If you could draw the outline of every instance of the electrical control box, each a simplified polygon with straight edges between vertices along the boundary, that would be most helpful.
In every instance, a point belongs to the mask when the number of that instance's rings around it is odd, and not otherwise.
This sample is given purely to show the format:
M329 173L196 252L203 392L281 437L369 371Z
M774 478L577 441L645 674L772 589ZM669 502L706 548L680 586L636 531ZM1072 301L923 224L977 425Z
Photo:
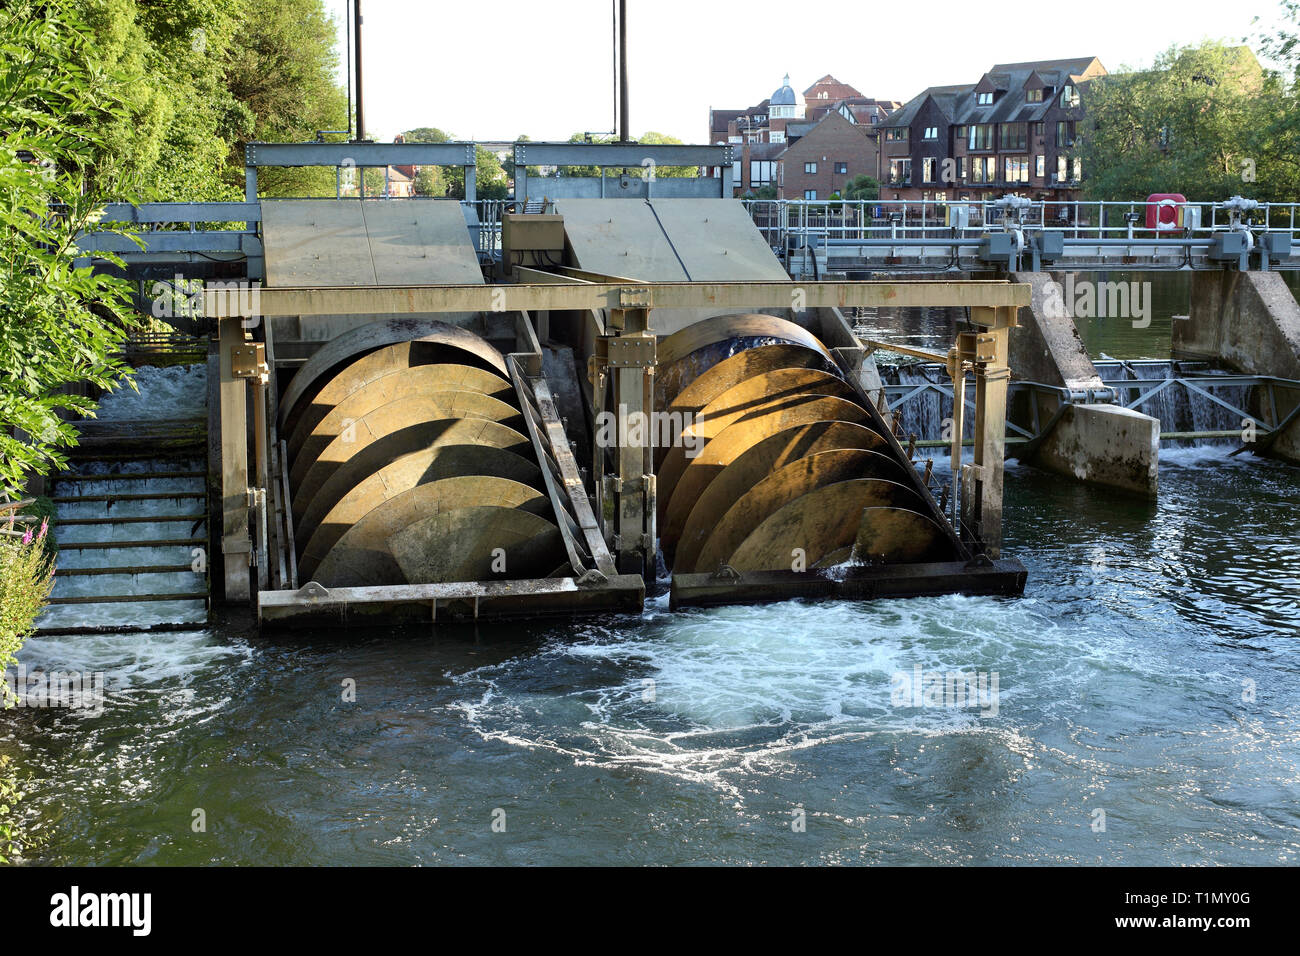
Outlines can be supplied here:
M502 217L502 243L503 261L509 269L516 265L517 252L551 253L557 260L564 249L565 238L563 216L555 213L533 214L506 213Z

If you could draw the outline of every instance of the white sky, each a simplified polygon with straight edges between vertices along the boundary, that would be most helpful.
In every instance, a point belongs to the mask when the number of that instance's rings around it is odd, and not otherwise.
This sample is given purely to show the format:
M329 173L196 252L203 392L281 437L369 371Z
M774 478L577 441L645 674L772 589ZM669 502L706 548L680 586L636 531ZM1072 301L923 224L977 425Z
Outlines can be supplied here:
M1240 41L1255 34L1254 17L1276 24L1279 6L1276 0L1157 2L1146 0L1069 0L1023 5L1024 17L1003 17L975 0L927 0L910 4L820 0L773 2L769 0L628 0L631 127L634 137L652 129L692 143L706 142L708 108L745 108L769 96L787 72L800 92L827 72L869 96L906 101L927 86L976 81L992 63L1096 55L1109 70L1148 65L1161 49L1210 39ZM509 140L524 133L536 140L565 139L574 131L609 131L613 123L611 0L456 0L363 0L366 132L380 140L416 126L437 126L462 139ZM326 0L338 23L342 52L345 0ZM974 21L977 7L992 22L987 27Z

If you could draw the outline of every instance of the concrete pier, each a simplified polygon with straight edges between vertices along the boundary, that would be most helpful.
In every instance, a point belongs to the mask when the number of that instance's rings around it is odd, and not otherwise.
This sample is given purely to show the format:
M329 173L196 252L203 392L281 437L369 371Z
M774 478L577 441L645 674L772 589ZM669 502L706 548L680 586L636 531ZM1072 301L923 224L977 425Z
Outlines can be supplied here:
M1066 403L1044 391L1035 395L1040 422L1056 421L1048 434L1025 456L1029 463L1085 482L1155 498L1161 424L1156 418L1111 404ZM1060 307L1059 289L1050 285L1057 280L1049 273L1018 273L1012 279L1031 285L1031 305L1019 309L1019 328L1011 334L1010 363L1014 379L1085 392L1104 387L1072 320Z
M1175 357L1210 361L1244 374L1260 375L1300 380L1300 307L1280 273L1223 271L1193 273L1189 319L1173 323L1171 349ZM1300 420L1296 420L1268 441L1267 453L1300 464ZM1277 409L1260 408L1280 423L1293 411L1300 396L1276 395Z

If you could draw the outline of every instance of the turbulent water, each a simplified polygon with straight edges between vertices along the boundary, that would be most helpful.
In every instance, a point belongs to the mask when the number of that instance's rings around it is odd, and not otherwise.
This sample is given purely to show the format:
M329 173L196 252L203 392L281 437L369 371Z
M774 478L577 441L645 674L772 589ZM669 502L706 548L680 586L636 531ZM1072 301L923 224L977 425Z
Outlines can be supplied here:
M35 639L22 652L27 667L104 672L108 687L103 712L10 711L4 744L27 781L26 811L41 845L30 856L44 863L1071 863L1297 863L1300 847L1300 542L1295 529L1300 470L1244 457L1225 460L1223 448L1165 453L1158 506L1106 495L1012 464L1007 478L1007 551L1029 567L1024 599L944 598L868 603L792 603L669 613L665 597L652 598L642 616L447 631L319 633L263 638L231 630ZM921 706L896 690L919 667L922 673L961 671L998 679L994 707Z

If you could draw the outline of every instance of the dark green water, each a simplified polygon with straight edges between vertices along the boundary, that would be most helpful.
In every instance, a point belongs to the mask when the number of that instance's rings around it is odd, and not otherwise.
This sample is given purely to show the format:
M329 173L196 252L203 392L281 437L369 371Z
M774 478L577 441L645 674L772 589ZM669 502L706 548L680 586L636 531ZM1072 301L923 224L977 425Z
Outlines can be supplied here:
M35 639L22 654L28 666L105 671L110 697L101 716L52 711L7 713L4 743L27 782L26 809L46 844L35 859L45 863L930 863L1295 864L1300 853L1300 470L1202 449L1164 455L1158 506L1107 496L1013 464L1007 481L1007 550L1030 569L1023 600L947 598L875 603L793 603L670 614L662 597L638 617L430 634L357 633L270 639L218 632ZM998 712L894 705L890 680L917 667L998 674ZM205 811L207 832L191 832L192 813ZM340 700L346 679L356 681L356 703ZM491 827L497 810L504 811L505 832Z

